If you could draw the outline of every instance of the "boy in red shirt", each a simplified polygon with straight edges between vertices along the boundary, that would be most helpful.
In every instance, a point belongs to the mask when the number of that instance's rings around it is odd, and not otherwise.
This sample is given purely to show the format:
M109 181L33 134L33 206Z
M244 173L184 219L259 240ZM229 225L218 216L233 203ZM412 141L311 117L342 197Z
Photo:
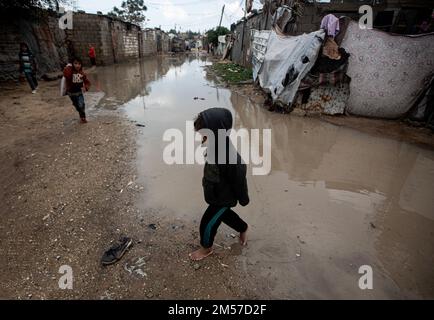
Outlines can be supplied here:
M82 65L82 61L78 58L73 58L73 65L67 65L64 70L64 75L66 82L66 91L70 98L74 106L80 115L81 123L87 123L85 111L85 103L83 93L89 90L91 84L86 75L83 71Z
M96 52L94 47L90 44L89 45L89 51L88 53L91 63L92 66L96 66Z

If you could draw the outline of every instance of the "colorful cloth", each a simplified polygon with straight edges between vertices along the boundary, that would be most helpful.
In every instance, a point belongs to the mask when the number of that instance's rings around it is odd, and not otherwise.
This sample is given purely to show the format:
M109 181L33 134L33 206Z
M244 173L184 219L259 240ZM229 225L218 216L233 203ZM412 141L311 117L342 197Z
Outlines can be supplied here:
M328 14L322 19L320 28L325 30L328 36L334 37L339 33L340 29L339 19L335 16L332 14Z
M341 56L339 52L339 47L333 39L329 37L328 36L323 47L322 54L327 57L331 59L338 60L342 57Z

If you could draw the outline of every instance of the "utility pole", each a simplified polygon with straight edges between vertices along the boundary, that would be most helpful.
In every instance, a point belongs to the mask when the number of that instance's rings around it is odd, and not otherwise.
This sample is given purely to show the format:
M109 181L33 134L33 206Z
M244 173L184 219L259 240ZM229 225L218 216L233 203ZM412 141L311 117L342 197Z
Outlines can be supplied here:
M245 29L247 20L247 16L246 7L244 10L243 8L244 14L242 34L242 40L241 44L242 60L244 64L245 59L244 59L245 57L243 53L244 51L244 41Z
M74 1L71 1L73 11L75 11L75 13L78 9L78 1L76 0L72 0Z
M223 5L221 16L219 24L219 29L221 26L222 20L225 8L225 5Z

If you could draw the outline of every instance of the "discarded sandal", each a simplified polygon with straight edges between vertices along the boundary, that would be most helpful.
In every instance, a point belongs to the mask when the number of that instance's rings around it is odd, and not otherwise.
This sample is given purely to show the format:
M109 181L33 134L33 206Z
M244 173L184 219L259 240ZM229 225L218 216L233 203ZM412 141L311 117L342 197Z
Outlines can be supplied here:
M102 265L110 265L115 263L121 259L125 253L130 247L132 244L132 239L127 237L121 237L120 242L114 245L108 250L105 252L101 260Z

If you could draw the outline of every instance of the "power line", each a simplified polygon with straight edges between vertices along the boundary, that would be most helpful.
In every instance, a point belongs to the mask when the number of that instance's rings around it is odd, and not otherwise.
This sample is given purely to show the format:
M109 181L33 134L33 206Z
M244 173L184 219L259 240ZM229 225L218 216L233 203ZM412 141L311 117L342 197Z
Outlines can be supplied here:
M144 4L146 5L153 5L162 7L163 6L186 6L198 4L204 4L204 1L202 0L195 0L197 1L193 1L182 3L178 3L166 2L160 3L150 2ZM214 1L219 1L217 0L207 0L207 3Z

